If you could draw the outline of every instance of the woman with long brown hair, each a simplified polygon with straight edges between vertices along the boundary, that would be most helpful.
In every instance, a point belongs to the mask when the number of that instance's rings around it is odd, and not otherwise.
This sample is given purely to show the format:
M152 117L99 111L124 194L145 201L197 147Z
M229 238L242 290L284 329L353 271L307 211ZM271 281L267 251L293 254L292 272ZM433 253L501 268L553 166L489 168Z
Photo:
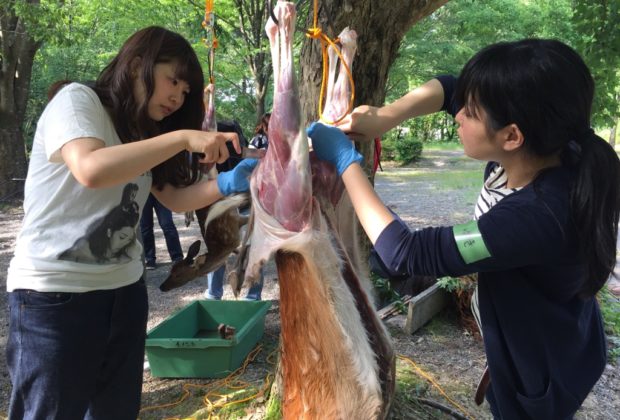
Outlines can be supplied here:
M204 207L225 195L249 189L247 177L257 162L247 160L212 181L201 181L198 163L224 162L229 156L226 143L231 141L240 152L237 136L231 133L205 132L200 130L204 112L202 100L203 75L195 52L182 36L160 27L148 27L137 32L126 41L119 52L91 86L75 83L58 83L37 125L25 188L24 220L7 278L10 314L7 359L13 387L9 419L40 418L69 419L135 419L139 411L148 305L143 273L142 248L136 238L136 226L147 196L151 193L169 209L179 212Z

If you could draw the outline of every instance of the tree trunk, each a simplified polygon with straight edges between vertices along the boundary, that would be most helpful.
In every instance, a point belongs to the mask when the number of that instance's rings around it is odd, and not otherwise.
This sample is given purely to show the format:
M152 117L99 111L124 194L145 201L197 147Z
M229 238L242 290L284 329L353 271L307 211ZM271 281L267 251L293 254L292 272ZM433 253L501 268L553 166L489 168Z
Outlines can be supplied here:
M242 39L247 49L248 53L245 58L254 79L256 119L256 124L260 121L265 111L265 99L272 72L271 62L266 33L264 29L268 14L264 0L235 0L235 5L238 11L239 27Z
M271 72L271 67L270 62L266 64L268 65L263 64L262 71L267 74L255 78L255 95L256 117L256 124L258 124L266 111L265 102L267 91L269 84Z
M388 72L395 59L403 37L414 23L427 16L449 0L394 0L389 2L368 0L328 0L320 2L319 10L319 25L330 38L335 38L346 25L358 33L358 47L353 66L353 76L355 83L355 106L363 104L378 106L383 104L385 97ZM300 95L302 99L302 109L307 122L317 119L322 60L320 41L307 38L303 43L301 54ZM305 28L312 27L312 7Z
M610 145L615 148L616 142L615 143L617 128L618 124L618 120L616 119L612 128L610 132L609 141Z
M355 95L354 106L365 104L379 106L384 103L389 70L394 61L403 38L412 25L445 4L449 0L394 0L390 1L358 0L325 0L319 3L318 25L332 40L347 26L357 32L357 52L353 65L352 73L355 84ZM316 120L318 116L318 103L322 73L322 59L321 46L318 40L308 38L304 41L301 51L300 95L302 102L302 114L308 122ZM373 164L374 160L374 144L370 142L357 143L357 148L365 156L364 169L370 180L374 184ZM305 29L313 26L313 10L311 5L310 10ZM363 234L360 240L363 249L368 250L370 245Z
M352 70L355 87L355 106L365 104L377 106L382 105L385 99L387 82L389 70L395 59L402 40L405 34L414 23L427 16L449 0L395 0L388 2L379 2L371 0L329 0L319 3L319 25L330 38L335 38L346 25L358 33L358 47ZM316 120L318 116L318 93L320 89L322 59L320 41L308 38L304 42L301 51L300 95L302 99L302 111L306 121ZM374 155L374 145L370 143L359 143L358 147L365 157L364 168L373 180L372 169ZM313 15L311 6L307 22L307 28L312 26Z
M14 15L14 2L12 0L0 7L0 154L0 198L12 196L21 190L21 181L13 180L25 178L27 171L27 160L22 130L22 126L28 98L33 61L36 52L40 45L29 34L22 19ZM28 0L29 5L39 5L39 0Z

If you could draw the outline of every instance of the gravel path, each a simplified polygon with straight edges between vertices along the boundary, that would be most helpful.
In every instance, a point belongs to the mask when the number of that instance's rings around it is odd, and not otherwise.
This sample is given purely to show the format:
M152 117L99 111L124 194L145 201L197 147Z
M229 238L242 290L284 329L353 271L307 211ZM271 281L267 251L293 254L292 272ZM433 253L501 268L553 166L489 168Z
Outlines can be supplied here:
M483 164L463 158L462 152L425 152L421 161L409 167L390 167L384 164L384 172L377 172L376 188L383 200L413 228L434 225L459 223L469 220L475 200L472 190L458 184L448 187L429 181L433 174L479 168L481 182ZM414 361L442 385L448 394L466 408L474 418L491 418L487 406L476 407L472 401L474 389L486 361L482 345L460 327L453 315L441 316L442 322L422 329L411 336L404 332L405 316L399 315L388 320L387 325L393 337L397 353ZM206 287L206 277L198 279L178 289L165 293L159 291L158 286L168 274L170 265L161 230L156 228L157 259L160 264L157 269L147 272L150 309L148 328L151 329L176 310L201 297ZM577 419L620 419L620 368L617 364L608 366L602 377L578 414ZM21 208L11 207L0 210L0 288L5 288L6 272L13 250L22 215ZM147 368L144 375L143 406L157 405L176 400L182 393L182 386L187 383L200 384L209 383L204 380L191 381L153 378ZM279 292L275 269L272 263L266 266L263 299L272 301L272 306L267 315L263 343L274 342L279 334L278 302ZM0 420L7 411L10 386L4 355L7 334L6 293L0 293ZM183 215L174 215L184 251L200 234L196 222L187 229L183 223ZM265 377L272 367L266 354L262 354L250 365L246 377L258 380ZM260 419L264 408L259 402L245 418ZM171 417L170 412L156 411L140 417L144 419ZM224 299L233 299L230 289L226 286ZM448 405L439 394L434 393L431 397ZM396 410L394 418L409 418ZM438 418L430 415L425 418Z

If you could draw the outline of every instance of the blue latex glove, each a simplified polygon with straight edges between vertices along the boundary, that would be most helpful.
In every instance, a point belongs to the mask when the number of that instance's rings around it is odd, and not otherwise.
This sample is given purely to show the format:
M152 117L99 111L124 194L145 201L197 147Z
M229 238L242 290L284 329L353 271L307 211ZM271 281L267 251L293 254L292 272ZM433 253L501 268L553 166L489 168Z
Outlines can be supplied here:
M307 129L307 134L312 140L313 148L318 158L325 161L332 163L336 168L338 175L340 175L353 163L359 163L363 160L363 156L356 150L353 142L338 128L314 122Z
M221 193L225 196L235 193L247 192L250 186L249 177L252 172L258 163L258 159L245 159L240 162L230 171L219 173L217 179L217 186Z

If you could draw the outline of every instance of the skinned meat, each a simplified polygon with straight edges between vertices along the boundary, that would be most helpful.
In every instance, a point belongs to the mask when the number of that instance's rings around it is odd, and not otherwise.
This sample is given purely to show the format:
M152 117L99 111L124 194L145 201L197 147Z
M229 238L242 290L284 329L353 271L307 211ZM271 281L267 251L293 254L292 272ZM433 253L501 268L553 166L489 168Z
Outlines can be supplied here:
M372 301L370 283L361 263L349 257L349 244L345 245L340 232L351 230L350 221L345 223L341 219L355 219L348 197L332 166L310 158L305 127L301 120L300 105L293 65L292 45L295 17L294 3L279 1L273 11L280 24L269 21L266 28L270 41L274 66L274 105L269 127L269 146L267 154L251 177L253 220L247 268L245 272L246 281L255 281L265 261L275 255L280 287L280 303L282 334L281 366L282 370L282 408L285 419L372 419L385 418L389 411L394 391L394 352L386 330L377 316ZM340 77L331 84L332 102L348 101L348 94L335 94ZM342 104L328 104L325 108L336 109Z

